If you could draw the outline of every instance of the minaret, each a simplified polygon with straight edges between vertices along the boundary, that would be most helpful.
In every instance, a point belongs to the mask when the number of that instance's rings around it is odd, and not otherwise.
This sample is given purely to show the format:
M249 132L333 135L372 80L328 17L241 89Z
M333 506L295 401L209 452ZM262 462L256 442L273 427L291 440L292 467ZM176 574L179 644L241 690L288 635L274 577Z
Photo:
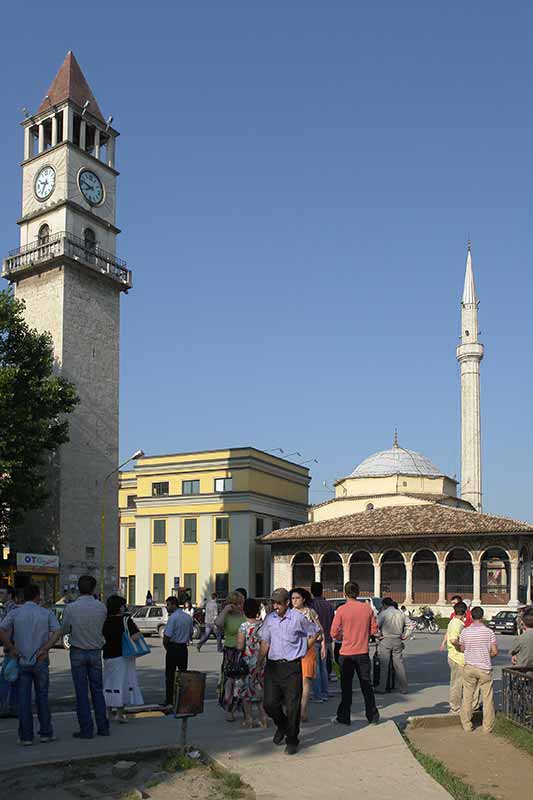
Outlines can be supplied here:
M469 240L467 247L466 272L461 307L461 343L456 350L456 356L461 368L461 497L471 503L476 510L482 511L481 446L480 401L480 365L485 349L478 339L478 308L479 302L477 298L472 265L471 244Z

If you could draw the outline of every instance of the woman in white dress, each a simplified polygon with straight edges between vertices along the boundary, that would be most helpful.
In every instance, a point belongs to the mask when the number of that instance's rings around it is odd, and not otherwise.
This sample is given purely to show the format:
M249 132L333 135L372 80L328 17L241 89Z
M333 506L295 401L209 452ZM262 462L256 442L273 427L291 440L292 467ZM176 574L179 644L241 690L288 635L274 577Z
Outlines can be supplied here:
M135 657L123 657L122 652L122 639L126 624L132 640L138 639L141 634L131 617L125 615L126 609L126 599L117 595L111 595L107 601L108 615L102 630L105 640L103 649L104 669L104 694L106 705L110 711L111 717L124 724L127 720L124 711L125 705L143 705L143 697L139 687L136 670Z

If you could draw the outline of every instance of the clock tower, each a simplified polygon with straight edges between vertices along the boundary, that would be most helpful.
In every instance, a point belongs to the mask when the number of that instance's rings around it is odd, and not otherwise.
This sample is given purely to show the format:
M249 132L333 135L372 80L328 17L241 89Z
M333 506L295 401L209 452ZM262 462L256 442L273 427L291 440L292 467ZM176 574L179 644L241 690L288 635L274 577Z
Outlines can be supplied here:
M45 510L29 514L23 526L14 533L14 548L20 552L59 554L61 589L89 571L100 581L101 514L104 502L106 515L104 577L106 592L117 586L117 484L115 479L104 480L118 465L120 295L132 287L131 273L124 262L116 256L116 193L115 144L118 133L111 125L112 117L106 120L72 52L68 53L37 112L23 120L24 142L22 208L20 220L20 244L3 262L3 276L14 285L15 296L25 302L25 318L30 326L52 334L57 371L75 384L81 401L69 418L70 442L62 446L49 464L50 496Z

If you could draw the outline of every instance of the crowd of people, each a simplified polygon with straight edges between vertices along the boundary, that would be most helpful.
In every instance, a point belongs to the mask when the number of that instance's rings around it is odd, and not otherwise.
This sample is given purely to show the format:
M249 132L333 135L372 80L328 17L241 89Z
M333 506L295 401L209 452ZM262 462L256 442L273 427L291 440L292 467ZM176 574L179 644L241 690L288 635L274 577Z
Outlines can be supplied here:
M229 594L221 610L214 594L205 606L205 631L197 644L198 653L213 633L222 656L218 698L229 722L234 722L241 711L244 728L267 727L271 719L275 727L273 742L291 755L298 752L300 725L308 719L308 702L322 703L330 699L329 682L337 673L340 679L340 701L333 723L350 726L354 675L358 678L369 725L380 721L375 695L391 691L407 694L408 682L403 654L410 632L409 615L387 596L378 615L370 603L358 601L359 587L354 581L344 584L345 602L334 612L332 603L324 598L322 585L316 581L310 588L277 589L272 593L270 614L242 588ZM31 695L34 690L40 743L55 741L48 697L50 649L67 633L70 640L70 666L75 695L78 727L72 734L78 740L110 735L110 722L127 723L126 707L144 704L136 670L135 649L145 641L128 611L126 600L118 594L110 595L105 604L96 597L96 580L89 574L78 579L79 598L66 605L60 624L55 614L41 604L37 585L26 586L21 604L9 590L0 624L0 644L5 649L1 683L10 687L4 702L18 713L20 745L31 746L35 738ZM440 648L447 653L450 676L450 711L459 715L465 732L472 730L472 713L483 706L483 732L490 733L494 724L492 660L498 653L495 635L483 622L483 608L468 609L461 597L453 597L453 611ZM164 632L166 694L163 709L171 712L175 703L176 672L187 671L194 626L192 605L181 607L177 597L167 597L168 620ZM512 664L533 668L533 608L522 614L523 633L511 650ZM377 645L372 661L369 650L372 641Z

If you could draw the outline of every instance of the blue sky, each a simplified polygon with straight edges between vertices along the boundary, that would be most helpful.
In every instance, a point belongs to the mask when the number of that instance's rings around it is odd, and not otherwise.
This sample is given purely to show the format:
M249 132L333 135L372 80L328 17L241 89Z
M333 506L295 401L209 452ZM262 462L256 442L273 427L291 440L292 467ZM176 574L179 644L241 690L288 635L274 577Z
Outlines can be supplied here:
M0 35L3 62L0 233L3 253L18 244L16 222L20 210L21 106L36 109L68 49L73 49L105 115L112 114L119 131L118 252L134 269L135 288L122 303L121 398L121 453L125 456L139 447L151 453L246 445L302 452L303 460L315 458L312 501L325 500L322 483L348 473L369 453L391 446L395 425L403 446L423 452L449 474L460 472L459 383L455 357L467 235L472 237L485 359L482 365L483 451L485 510L531 520L532 387L531 273L532 9L529 3L468 2L278 2L178 2L73 4L28 2L4 8Z

